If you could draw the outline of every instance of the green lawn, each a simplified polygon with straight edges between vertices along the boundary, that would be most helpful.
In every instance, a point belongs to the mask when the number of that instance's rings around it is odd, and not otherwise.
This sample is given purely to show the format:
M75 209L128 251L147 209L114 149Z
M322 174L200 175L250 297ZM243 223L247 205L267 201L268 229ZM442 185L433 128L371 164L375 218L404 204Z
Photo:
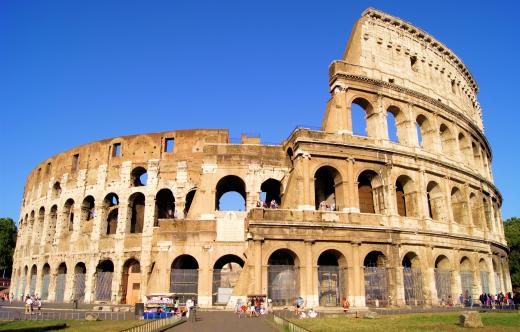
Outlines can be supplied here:
M110 321L94 321L72 320L63 321L53 320L48 321L0 321L0 331L12 330L29 331L33 332L44 331L41 327L45 327L66 323L67 328L59 330L44 330L47 331L62 331L66 332L71 331L78 332L97 331L108 332L117 331L146 323L144 321L132 320Z
M371 319L344 317L337 317L297 320L299 319L291 319L292 322L313 332L365 331L382 331L386 332L395 331L461 331L468 330L457 325L459 314L457 311L452 313L410 314L381 316L376 319ZM484 328L477 331L491 331L495 332L508 331L520 331L520 313L481 313Z

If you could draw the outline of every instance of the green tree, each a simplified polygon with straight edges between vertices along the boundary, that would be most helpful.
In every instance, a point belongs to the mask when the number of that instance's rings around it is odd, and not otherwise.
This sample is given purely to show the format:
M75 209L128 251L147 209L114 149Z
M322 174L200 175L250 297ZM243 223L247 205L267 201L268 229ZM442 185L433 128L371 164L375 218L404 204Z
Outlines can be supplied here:
M507 242L509 247L511 251L509 255L509 265L511 276L512 284L514 288L520 287L520 218L516 217L512 217L504 222L504 231Z
M10 277L12 269L13 257L17 236L17 230L16 226L14 222L11 218L0 218L0 278L4 273L3 269L5 269L5 276Z

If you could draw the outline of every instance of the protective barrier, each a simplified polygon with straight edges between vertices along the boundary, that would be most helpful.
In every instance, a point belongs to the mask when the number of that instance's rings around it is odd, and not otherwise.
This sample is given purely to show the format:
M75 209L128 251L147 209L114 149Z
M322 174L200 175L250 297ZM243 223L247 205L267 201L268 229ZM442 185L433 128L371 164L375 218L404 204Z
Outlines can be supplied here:
M35 295L36 289L36 274L31 274L30 283L30 295Z
M74 299L78 301L82 301L84 300L85 292L85 288L86 274L82 273L76 273L74 276Z
M268 296L272 301L273 305L277 306L288 305L294 305L296 299L299 295L296 293L298 292L299 278L298 269L291 265L270 265L268 268Z
M487 294L488 293L490 293L489 286L489 272L485 271L480 271L480 276L481 284L482 288L481 291Z
M40 296L42 300L47 300L48 298L48 293L50 282L50 274L46 273L48 274L44 274L42 278L41 294Z
M96 300L102 300L107 301L111 300L112 288L112 284L113 272L97 272L96 276L96 280L95 295Z
M403 267L403 277L405 296L405 303L408 305L422 305L425 303L424 299L422 283L422 274L420 268L415 268Z
M388 296L388 270L384 267L364 267L365 293L365 301L367 306L385 307L389 305Z
M213 269L213 275L212 298L213 304L227 304L232 293L234 287L240 275L241 271L236 271L228 269Z
M470 271L460 271L461 287L462 293L466 298L472 295L472 289L473 279L472 272Z
M64 297L66 281L66 274L60 273L58 273L56 279L55 298L55 302L64 302Z
M437 298L446 302L451 295L451 271L437 268L438 269L434 269L435 282L437 293Z
M344 287L344 276L343 271L337 266L318 266L318 280L319 300L320 306L338 306L340 305L343 294L346 294Z
M197 299L198 291L198 269L172 269L170 275L170 292L175 293L179 298L183 304L188 298L192 298Z

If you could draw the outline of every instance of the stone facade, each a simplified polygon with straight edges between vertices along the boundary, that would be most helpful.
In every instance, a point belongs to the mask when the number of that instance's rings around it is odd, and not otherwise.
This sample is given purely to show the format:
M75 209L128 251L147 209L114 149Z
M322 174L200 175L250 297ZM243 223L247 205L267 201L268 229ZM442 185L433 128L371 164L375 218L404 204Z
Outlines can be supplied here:
M292 304L296 296L302 296L308 306L338 306L344 296L356 307L374 306L436 305L464 293L477 298L484 288L487 292L511 291L506 245L500 213L502 197L493 183L491 168L491 149L483 133L482 112L476 97L478 86L468 69L450 49L423 31L402 20L373 9L367 9L354 27L343 60L334 61L330 67L330 94L321 129L296 128L281 145L262 145L259 139L243 136L241 144L231 144L227 130L185 130L121 137L82 145L45 160L28 175L22 205L12 284L17 297L34 292L51 301L70 301L76 298L86 302L132 303L150 293L167 292L196 297L200 306L233 305L238 298L265 293L279 305ZM237 192L245 199L243 211L219 211L219 199L229 191ZM355 108L365 110L366 136L353 135L352 113ZM277 202L278 208L258 207L259 198ZM394 130L397 140L388 136Z

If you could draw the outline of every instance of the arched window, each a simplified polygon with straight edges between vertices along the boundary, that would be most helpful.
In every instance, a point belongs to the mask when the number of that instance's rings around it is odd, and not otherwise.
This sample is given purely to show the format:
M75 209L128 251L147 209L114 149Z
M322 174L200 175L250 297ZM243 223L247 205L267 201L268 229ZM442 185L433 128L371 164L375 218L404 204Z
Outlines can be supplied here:
M451 204L453 216L453 221L460 224L464 225L468 224L466 216L466 203L464 199L464 196L461 191L457 187L453 187L451 193Z
M176 217L175 204L175 199L173 194L171 190L167 189L162 189L156 194L155 205L155 215L154 226L159 226L159 222L158 219L173 219Z
M463 257L460 262L460 271L461 287L462 293L465 297L467 299L471 296L473 295L472 289L473 279L472 267L469 258L465 257Z
M197 190L196 189L192 189L187 193L185 201L184 213L184 217L187 218L189 212L195 196Z
M470 159L471 153L471 148L469 144L469 142L465 135L461 132L458 136L459 149L460 153L460 159L466 163L472 162L471 161L471 157Z
M59 303L64 302L65 296L64 298L66 286L67 267L64 262L58 266L56 278L55 289L55 302Z
M384 198L380 179L376 172L370 170L366 170L361 173L358 177L358 186L359 208L361 213L380 213L384 207Z
M83 200L81 207L81 231L82 233L87 234L91 232L93 223L92 220L94 219L95 211L95 201L93 197L89 195Z
M337 205L339 201L336 192L336 186L338 186L342 183L342 179L340 173L334 168L330 166L324 166L319 168L316 172L314 176L315 182L315 206L317 210L324 210L335 211L339 208Z
M319 255L318 262L318 286L319 302L320 306L339 306L341 303L341 299L346 295L346 274L344 273L346 268L346 259L343 254L336 250L326 250Z
M402 262L403 272L403 277L405 296L405 303L408 305L421 305L425 304L422 284L422 273L419 260L417 255L413 252L408 252L404 257Z
M62 189L61 188L60 182L55 182L52 189L52 198L54 199L58 198L61 194Z
M110 301L112 297L112 283L114 268L113 262L110 260L104 260L99 263L96 268L95 279L95 299L98 301Z
M68 199L65 203L63 211L63 215L65 228L66 230L71 231L73 230L74 220L74 200L72 199Z
M447 257L443 255L441 255L436 258L434 272L435 282L437 293L437 297L440 302L446 303L451 296L451 270L449 261Z
M33 265L31 269L30 278L30 295L33 296L35 295L36 291L36 286L37 270L37 266L35 265Z
M430 219L441 221L442 219L444 208L442 191L439 185L434 181L430 181L427 186L427 192L428 210Z
M388 290L388 272L386 268L386 257L379 251L373 251L368 253L364 260L364 271L365 293L365 301L367 306L382 306L384 307L389 305Z
M404 120L405 120L404 114L398 107L394 106L390 106L387 110L387 120L388 136L389 140L396 142L405 143L405 133L406 129Z
M397 180L395 189L396 191L396 199L397 211L400 216L407 216L406 201L406 197L405 195L403 186L399 180L398 182Z
M103 202L104 212L106 220L106 234L108 235L116 233L117 229L118 217L119 203L119 199L117 195L113 193L109 193L105 198Z
M419 215L417 211L417 191L414 184L413 180L409 177L405 175L400 175L396 180L395 191L396 189L396 200L397 212L400 216L415 217Z
M272 301L273 305L277 306L284 305L293 305L298 295L299 297L299 275L297 265L298 259L295 253L288 249L279 249L270 255L268 262L268 296Z
M418 139L418 145L426 150L432 151L434 150L433 145L434 140L433 139L434 131L431 125L429 120L423 114L419 114L416 119Z
M481 285L481 291L486 294L490 293L489 283L489 279L490 275L488 265L484 259L481 259L479 262L480 277Z
M375 130L377 123L374 121L377 121L376 117L368 118L373 112L373 108L371 104L366 99L362 98L357 98L352 101L351 107L352 123L352 129L354 135L365 136L375 136Z
M147 182L147 171L145 168L141 167L137 167L132 170L131 174L131 178L132 186L136 187L141 186L146 186Z
M50 267L48 263L45 263L42 269L42 279L40 292L39 292L41 300L47 300L49 292L48 292L50 284Z
M86 267L84 263L80 262L81 263L77 263L74 269L73 292L73 299L79 301L77 302L81 302L83 301L85 296L86 276Z
M454 152L454 138L450 130L445 124L441 124L439 131L440 134L442 151L445 154L449 156L453 156Z
M131 214L130 217L130 233L142 233L144 224L145 197L142 193L137 192L131 195L129 199L129 205Z
M215 205L215 210L228 211L246 211L246 187L244 181L240 177L232 175L228 175L219 180L216 186Z
M212 296L213 304L227 304L231 296L233 290L237 282L245 262L239 257L235 255L224 255L216 261L213 267L213 277Z
M273 205L273 201L276 203L275 206L279 206L281 203L281 185L280 181L271 178L263 182L261 186L261 200L266 203L269 207Z

